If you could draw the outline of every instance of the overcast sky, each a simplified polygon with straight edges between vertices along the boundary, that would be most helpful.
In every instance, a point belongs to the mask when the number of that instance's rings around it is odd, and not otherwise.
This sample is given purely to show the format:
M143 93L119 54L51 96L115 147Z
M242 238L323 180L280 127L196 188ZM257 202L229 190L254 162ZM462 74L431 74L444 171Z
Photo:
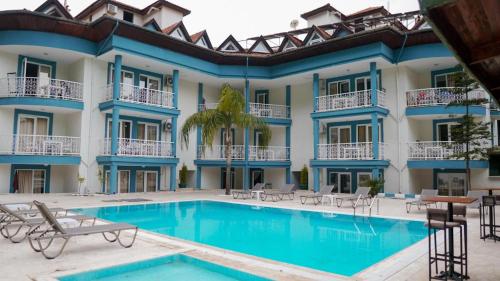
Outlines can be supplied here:
M185 25L190 35L206 28L214 46L218 46L230 33L239 41L250 37L285 31L290 29L290 23L294 18L300 21L299 27L306 27L306 23L299 15L328 3L346 15L368 7L384 5L392 13L413 11L419 9L418 0L294 0L213 0L171 0L171 2L190 10L191 14L184 18ZM3 0L0 10L21 9L35 10L45 0L25 0L7 1ZM67 0L72 15L76 15L95 0ZM156 0L122 0L122 2L142 9Z

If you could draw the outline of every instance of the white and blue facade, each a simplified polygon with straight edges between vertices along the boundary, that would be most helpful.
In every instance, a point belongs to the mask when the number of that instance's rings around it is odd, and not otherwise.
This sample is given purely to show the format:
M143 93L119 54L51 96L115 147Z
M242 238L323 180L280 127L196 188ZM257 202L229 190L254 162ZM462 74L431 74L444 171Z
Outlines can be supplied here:
M162 16L169 13L162 7L161 14L136 15L133 24L116 19L124 8L120 7L116 16L100 16L101 10L89 11L71 21L27 11L14 11L2 14L6 21L11 17L40 19L37 28L28 29L15 23L0 32L0 109L2 136L0 155L0 192L76 192L83 189L93 192L117 193L177 190L177 173L183 163L188 167L188 187L199 189L218 189L224 186L225 162L223 142L224 130L217 136L212 147L203 149L200 128L191 134L189 144L182 146L177 132L188 116L216 105L221 84L228 83L239 89L246 98L246 112L265 119L273 132L269 147L261 147L258 131L234 128L233 171L233 188L250 188L257 182L267 183L277 188L286 183L297 183L299 172L305 164L309 170L309 189L316 190L327 184L336 184L338 191L348 193L365 184L368 178L385 178L384 192L419 193L422 188L438 188L444 193L458 194L464 174L464 161L450 159L446 143L450 141L450 128L465 108L448 106L451 82L447 75L456 72L457 61L428 28L396 33L387 26L364 31L364 40L359 40L356 33L328 31L315 37L313 28L309 37L320 41L322 48L308 43L278 52L276 48L259 47L258 40L255 49L264 53L234 52L223 45L218 52L181 32L162 33L154 27L165 28ZM499 185L489 160L472 162L472 180L475 185ZM476 118L492 122L493 144L498 146L499 112L484 105L470 108ZM77 33L64 29L63 23L88 33ZM182 19L182 13L173 9L171 13ZM475 91L473 95L486 96L484 91ZM238 43L227 41L236 48Z

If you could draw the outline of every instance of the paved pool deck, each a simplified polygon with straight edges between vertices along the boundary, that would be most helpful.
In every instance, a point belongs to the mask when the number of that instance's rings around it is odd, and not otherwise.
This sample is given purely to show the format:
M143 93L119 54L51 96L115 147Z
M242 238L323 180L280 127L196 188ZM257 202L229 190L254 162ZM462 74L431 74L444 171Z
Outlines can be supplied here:
M52 280L58 276L178 253L183 253L216 263L276 280L427 280L428 269L427 258L427 240L422 241L349 278L305 268L267 260L147 232L139 231L138 238L132 248L125 249L116 244L106 243L100 234L72 239L61 256L54 260L46 260L41 254L33 252L26 241L18 244L12 244L7 239L0 238L0 280ZM352 209L346 206L342 208L328 205L301 205L298 196L293 201L267 202L253 200L235 200L231 197L225 196L221 190L194 191L189 189L176 192L169 192L110 195L75 196L68 194L43 194L39 195L19 194L0 194L0 203L21 202L36 200L44 202L51 207L76 208L111 206L192 200L212 200L324 212L352 214ZM469 233L469 270L470 280L493 281L500 280L500 242L484 241L479 238L479 216L477 210L468 210ZM410 214L406 213L405 200L393 199L381 199L379 213L372 209L372 216L417 220L425 220L425 210L414 209ZM129 199L140 198L151 200L147 202L105 202L109 200ZM363 214L359 207L356 215L368 215L367 208ZM497 217L500 218L500 208L497 208ZM304 192L299 191L297 195Z

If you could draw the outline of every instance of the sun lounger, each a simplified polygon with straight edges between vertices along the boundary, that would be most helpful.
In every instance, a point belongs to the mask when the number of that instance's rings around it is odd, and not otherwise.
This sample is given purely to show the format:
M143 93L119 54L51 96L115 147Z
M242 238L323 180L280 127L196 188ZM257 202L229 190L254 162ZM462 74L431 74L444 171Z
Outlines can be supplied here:
M273 202L275 202L279 200L283 200L286 195L290 200L294 200L294 192L293 190L295 186L294 184L287 184L283 186L278 190L266 190L262 193L261 198L265 202L269 196Z
M413 205L417 206L418 210L420 210L422 206L425 206L427 209L429 205L434 205L437 209L437 203L433 202L426 201L426 198L430 197L434 197L438 195L438 190L436 189L422 189L420 196L420 198L412 200L406 202L406 209L407 213L409 213Z
M369 194L370 188L366 187L358 187L355 193L350 195L342 196L337 197L337 207L342 207L344 201L348 201L351 202L353 207L357 206L358 201L359 201L363 202L361 203L368 202L369 198Z
M13 211L9 209L2 205L0 205L0 211L1 211L8 215L8 219L4 221L0 227L0 234L5 238L9 239L11 242L16 243L22 242L31 232L36 231L45 224L45 219L41 217L33 218L28 218L21 214ZM69 227L81 226L83 222L88 220L92 221L92 225L94 224L96 219L92 217L80 215L75 215L73 216L65 216L56 218L59 223L64 226Z
M488 192L487 191L479 190L471 190L467 192L467 197L477 199L477 200L465 206L468 208L473 208L478 209L480 208L480 204L482 201L482 197L484 196L488 196Z
M262 191L262 190L265 185L266 184L261 183L257 183L251 190L232 190L232 194L234 199L239 199L240 197L243 199L249 199L253 198L254 195L260 193L256 191Z
M39 213L38 208L32 207L34 206L32 202L23 202L21 203L6 203L0 204L2 207L18 214L25 216L36 217ZM0 208L0 230L2 224L11 216ZM51 208L48 210L56 215L56 216L60 214L67 215L67 210L60 208Z
M68 242L72 237L85 235L98 234L102 234L105 239L109 242L113 242L117 241L122 247L128 248L132 246L135 241L138 229L137 227L129 224L122 223L99 225L70 228L64 228L57 220L57 219L44 204L37 201L34 201L35 206L39 209L40 213L46 221L48 228L44 231L32 232L28 237L31 246L36 252L40 252L48 259L53 259L59 256L63 251ZM134 232L133 237L131 242L127 244L123 243L121 236L122 231L133 230ZM64 240L59 249L53 254L48 253L48 250L56 238ZM106 233L112 234L109 238Z
M300 200L302 204L305 204L306 203L308 199L312 199L314 204L316 205L320 203L324 195L328 195L331 194L332 190L334 189L335 185L326 185L319 190L319 192L313 194L305 195L300 196Z

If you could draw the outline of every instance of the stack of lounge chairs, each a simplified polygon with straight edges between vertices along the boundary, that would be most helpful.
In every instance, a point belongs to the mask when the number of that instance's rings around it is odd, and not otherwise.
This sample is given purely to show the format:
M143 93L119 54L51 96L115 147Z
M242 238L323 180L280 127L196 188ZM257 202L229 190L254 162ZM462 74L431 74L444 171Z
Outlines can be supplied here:
M40 252L48 259L52 259L57 257L63 252L66 245L72 237L93 234L102 234L108 242L113 242L117 241L120 245L126 248L131 247L135 241L138 229L136 226L122 223L112 224L95 225L96 218L80 215L68 215L66 210L59 208L49 208L43 203L35 201L31 203L0 204L0 232L2 236L14 243L19 243L27 238L32 249L36 252ZM124 243L121 234L125 231L134 231L130 243ZM53 242L59 240L63 240L62 246L57 247ZM91 222L89 226L82 226L85 221ZM56 247L55 251L51 250Z

